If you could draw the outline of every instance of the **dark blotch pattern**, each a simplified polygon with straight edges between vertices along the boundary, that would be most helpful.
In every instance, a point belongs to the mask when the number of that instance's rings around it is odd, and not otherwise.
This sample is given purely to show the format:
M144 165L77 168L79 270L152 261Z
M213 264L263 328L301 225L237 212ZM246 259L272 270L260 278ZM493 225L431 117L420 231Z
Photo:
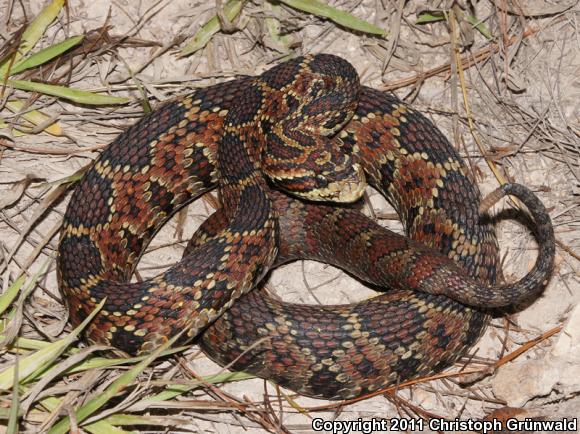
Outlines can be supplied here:
M110 214L108 200L113 198L113 189L110 182L95 171L90 171L82 179L73 193L71 200L76 206L67 208L65 215L65 220L75 227L77 227L82 224L86 227L92 227L101 224L105 224L108 220Z
M80 236L70 237L64 238L59 247L59 255L57 259L60 272L59 278L68 282L73 287L77 287L81 286L81 279L86 279L92 276L97 276L103 271L101 261L100 252L92 240L85 234Z
M300 63L304 61L304 57L299 57L283 63L267 71L260 76L260 80L275 90L280 90L294 82L301 67Z

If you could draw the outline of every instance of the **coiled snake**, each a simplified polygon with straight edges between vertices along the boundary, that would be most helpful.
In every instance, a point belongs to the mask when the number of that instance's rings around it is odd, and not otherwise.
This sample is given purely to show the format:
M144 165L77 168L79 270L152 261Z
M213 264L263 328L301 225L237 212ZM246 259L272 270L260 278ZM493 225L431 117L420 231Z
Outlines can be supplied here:
M478 338L487 320L486 312L461 303L482 308L506 306L540 292L552 271L555 239L549 217L539 200L524 187L510 183L496 192L490 204L506 193L519 197L533 215L540 250L533 270L517 283L497 285L498 246L493 229L480 212L480 196L457 153L430 121L392 96L358 84L356 73L349 63L331 54L294 58L255 78L248 77L200 89L181 99L167 103L128 129L106 148L75 189L65 215L57 265L60 286L65 295L73 324L79 324L105 296L107 302L88 327L87 336L91 342L107 343L129 354L148 352L184 328L191 339L210 325L202 336L201 345L212 358L252 372L307 395L336 399L356 396L414 376L439 370L458 359ZM304 257L331 262L372 283L390 288L385 295L351 306L315 307L280 303L255 290L233 303L257 284L275 263ZM223 208L210 217L191 242L182 261L155 278L142 282L128 283L137 261L156 230L180 207L219 185ZM309 203L274 191L268 182L304 199L349 202L359 198L365 185L362 168L369 183L392 202L412 240L392 234L351 208Z

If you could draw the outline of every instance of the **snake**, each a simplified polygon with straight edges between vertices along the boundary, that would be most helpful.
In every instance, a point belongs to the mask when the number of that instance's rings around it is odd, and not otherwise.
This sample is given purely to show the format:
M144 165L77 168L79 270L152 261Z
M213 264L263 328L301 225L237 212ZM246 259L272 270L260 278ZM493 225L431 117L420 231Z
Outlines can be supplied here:
M440 370L458 360L479 338L489 318L489 309L515 304L539 294L552 273L555 250L553 229L546 209L530 190L518 184L505 184L484 201L460 156L430 120L392 95L359 84L355 68L339 56L319 54L290 59L255 77L243 77L196 90L162 105L122 133L102 152L76 186L65 213L58 251L57 274L74 325L81 323L104 298L105 303L84 332L88 341L112 346L125 354L146 354L185 329L187 339L197 339L206 353L219 363L254 373L305 395L340 400L361 395L404 380ZM337 265L365 281L388 289L383 295L352 305L320 307L283 303L254 288L273 266L305 257ZM130 282L137 261L156 231L181 207L218 186L222 206L202 226L188 246L181 261L153 279ZM508 193L520 199L532 215L539 249L534 268L516 283L499 283L498 242L486 209ZM329 204L356 202L367 183L387 198L402 219L407 238L387 231L349 205Z

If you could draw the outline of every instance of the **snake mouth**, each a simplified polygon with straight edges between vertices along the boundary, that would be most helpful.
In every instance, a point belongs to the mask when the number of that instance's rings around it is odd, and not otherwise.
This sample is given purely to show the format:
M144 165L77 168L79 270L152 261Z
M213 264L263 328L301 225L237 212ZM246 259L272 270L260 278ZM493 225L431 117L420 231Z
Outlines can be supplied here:
M301 198L311 201L323 202L350 203L354 202L361 198L367 186L365 175L362 166L358 163L354 163L344 178L340 179L331 179L320 174L311 177L307 177L309 182L304 182L304 177L302 180L302 186L308 185L310 188L297 189L295 188L286 188L290 186L281 186L292 194Z

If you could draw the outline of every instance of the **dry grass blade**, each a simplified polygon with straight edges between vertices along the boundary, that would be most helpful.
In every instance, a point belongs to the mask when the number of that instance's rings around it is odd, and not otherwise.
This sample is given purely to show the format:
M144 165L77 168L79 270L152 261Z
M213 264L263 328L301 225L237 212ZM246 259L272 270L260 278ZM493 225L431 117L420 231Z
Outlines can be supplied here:
M522 15L527 17L542 16L546 16L559 14L569 9L578 4L578 0L562 1L557 4L543 0L534 2L536 4L527 4L521 1L515 2L506 2L499 0L494 0L493 2L498 9L516 15Z
M18 182L14 183L10 190L4 194L4 196L0 198L0 210L1 210L12 205L18 201L24 193L26 189L36 178L32 175L28 174L25 178Z
M201 377L199 381L195 381L190 384L168 384L163 391L144 399L137 403L134 404L129 408L133 411L141 411L156 406L163 406L163 403L183 394L195 389L205 384L212 384L227 383L255 378L253 375L242 372L225 372L219 374Z
M482 142L477 132L473 121L473 117L468 95L466 85L463 67L457 48L454 52L454 59L456 66L462 92L464 107L469 125L470 131L482 155L486 155L486 151ZM492 160L486 158L486 161L491 170L501 185L505 184L507 181ZM449 11L449 22L452 30L452 34L456 35L457 31L454 11Z
M417 83L421 82L427 79L446 72L449 72L450 68L449 62L433 68L412 77L394 80L380 88L383 90L395 90ZM495 43L490 43L490 44L474 53L470 53L466 54L461 57L461 65L463 69L471 68L477 65L477 63L484 61L499 51L499 44ZM535 34L540 30L537 28L530 28L523 32L522 38L526 38ZM516 42L516 38L513 37L503 43L509 46Z
M71 175L63 179L55 181L49 184L55 186L44 197L28 223L24 228L20 236L16 241L4 264L0 264L0 271L4 270L10 260L16 253L20 247L26 236L38 221L50 207L53 203L59 200L66 190L70 187L69 183L77 181L88 168L90 165L86 165Z
M13 113L21 114L23 118L31 124L32 128L42 126L42 130L54 136L62 136L63 132L61 126L50 117L40 111L27 109L26 103L20 100L10 100L6 102L5 107ZM22 126L18 126L10 132L16 137L32 132L27 129L22 128ZM0 129L9 127L9 125L0 120ZM27 110L23 113L21 112Z
M516 350L506 355L499 360L495 364L495 368L497 368L504 364L509 362L515 359L541 342L547 339L556 334L562 330L562 326L558 326L549 330L541 335L526 343L521 346Z

